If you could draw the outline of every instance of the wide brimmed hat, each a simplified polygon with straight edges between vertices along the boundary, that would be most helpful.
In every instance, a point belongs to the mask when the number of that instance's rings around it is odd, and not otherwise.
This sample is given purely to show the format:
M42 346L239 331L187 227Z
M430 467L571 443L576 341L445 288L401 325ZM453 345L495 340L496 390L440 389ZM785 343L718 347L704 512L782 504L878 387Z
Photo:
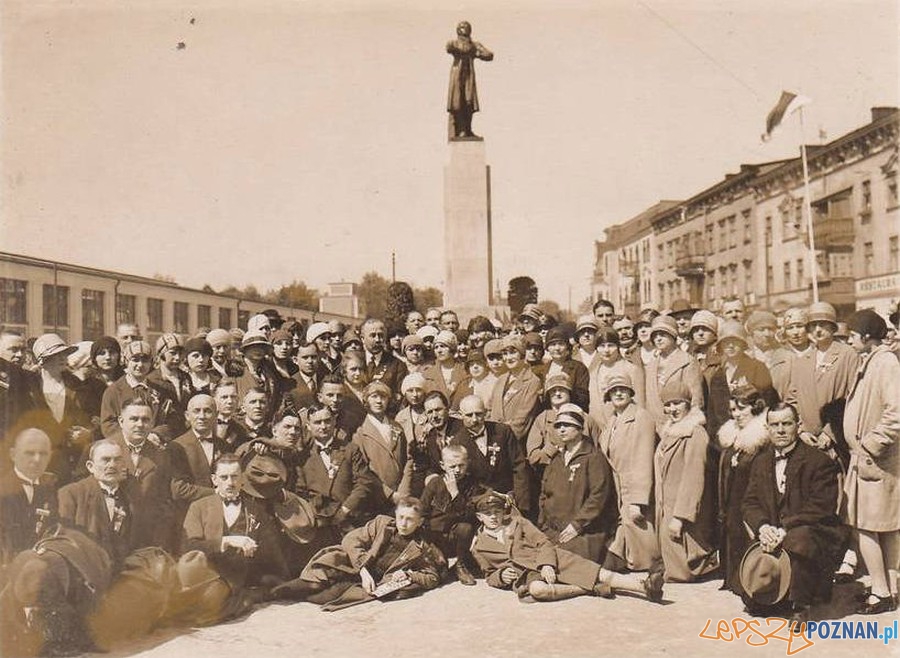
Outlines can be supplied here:
M554 426L559 425L571 425L583 430L585 422L583 410L578 405L571 403L561 405L553 422Z
M290 491L284 491L284 498L275 502L272 507L274 515L285 534L294 542L300 544L308 544L316 538L316 519L315 510L309 502Z
M545 378L544 388L544 393L549 393L549 391L555 388L563 388L569 391L572 391L572 384L570 376L564 372L561 372L549 375Z
M326 334L331 334L331 331L327 323L323 322L315 322L307 328L306 337L306 342L311 343L316 339Z
M732 320L726 320L720 323L720 328L717 339L717 345L726 340L738 340L742 342L745 348L749 345L746 333L743 326L738 321Z
M705 328L718 335L719 327L719 320L713 313L704 309L699 310L692 316L690 324L690 330L692 331L696 328L701 327Z
M32 350L36 359L40 362L54 356L68 356L78 350L77 346L68 346L60 336L54 333L40 335L34 342Z
M742 588L749 598L758 604L769 605L777 604L785 598L789 590L791 577L791 568L790 557L784 549L780 548L772 553L764 551L758 541L749 547L740 564L739 577Z
M242 462L244 477L242 484L242 490L253 497L268 500L279 498L287 479L287 470L283 461L277 456L271 452L259 453L248 451L245 458Z
M261 347L270 352L272 351L272 345L265 333L261 331L249 331L243 335L241 343L241 349L242 351L254 346Z

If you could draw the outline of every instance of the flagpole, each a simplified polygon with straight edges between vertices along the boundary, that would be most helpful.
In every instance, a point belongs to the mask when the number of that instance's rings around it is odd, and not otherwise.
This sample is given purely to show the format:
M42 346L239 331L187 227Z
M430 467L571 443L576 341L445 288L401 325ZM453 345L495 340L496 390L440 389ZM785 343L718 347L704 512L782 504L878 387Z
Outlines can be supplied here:
M801 105L799 109L799 116L801 131L801 156L804 180L804 208L806 215L806 221L809 252L809 259L811 263L811 270L813 297L814 303L819 301L818 286L817 263L814 236L814 232L811 208L811 199L805 132L803 117L803 109Z

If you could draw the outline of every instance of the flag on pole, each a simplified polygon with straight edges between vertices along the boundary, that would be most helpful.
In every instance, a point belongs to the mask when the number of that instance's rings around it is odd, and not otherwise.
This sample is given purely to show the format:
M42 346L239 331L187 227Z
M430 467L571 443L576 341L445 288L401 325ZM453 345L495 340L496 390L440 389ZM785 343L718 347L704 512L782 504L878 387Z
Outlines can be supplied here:
M811 99L807 97L798 95L791 92L783 91L781 96L774 108L769 113L766 120L766 131L761 135L762 141L766 142L770 140L773 132L781 123L783 119L807 104L811 103Z

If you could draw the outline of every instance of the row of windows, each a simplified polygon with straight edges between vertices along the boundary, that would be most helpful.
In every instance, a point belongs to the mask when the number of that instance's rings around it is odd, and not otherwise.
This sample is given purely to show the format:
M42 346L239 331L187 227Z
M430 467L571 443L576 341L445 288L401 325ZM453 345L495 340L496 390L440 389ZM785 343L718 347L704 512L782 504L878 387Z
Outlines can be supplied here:
M55 286L51 284L42 284L42 320L45 331L54 331L67 339L70 327L70 290L68 286ZM0 326L23 329L27 324L27 282L22 280L0 278ZM95 340L106 333L105 310L105 291L83 289L81 294L82 324L82 340ZM115 301L115 324L139 324L137 314L137 299L135 295L117 294ZM146 298L146 328L148 333L160 333L164 331L164 299ZM173 330L178 333L190 332L188 302L174 301L173 306ZM197 305L197 327L212 327L212 305ZM232 308L218 307L218 327L229 328L233 326Z

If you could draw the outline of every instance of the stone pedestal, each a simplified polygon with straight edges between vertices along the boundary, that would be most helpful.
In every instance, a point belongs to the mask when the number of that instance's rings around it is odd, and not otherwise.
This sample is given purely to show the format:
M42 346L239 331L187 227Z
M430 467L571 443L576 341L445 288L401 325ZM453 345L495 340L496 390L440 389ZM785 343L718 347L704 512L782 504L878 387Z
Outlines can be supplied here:
M492 276L491 212L490 207L490 168L486 165L485 144L482 139L459 139L448 142L450 158L444 172L444 203L445 263L444 306L450 308L483 308L491 305Z

